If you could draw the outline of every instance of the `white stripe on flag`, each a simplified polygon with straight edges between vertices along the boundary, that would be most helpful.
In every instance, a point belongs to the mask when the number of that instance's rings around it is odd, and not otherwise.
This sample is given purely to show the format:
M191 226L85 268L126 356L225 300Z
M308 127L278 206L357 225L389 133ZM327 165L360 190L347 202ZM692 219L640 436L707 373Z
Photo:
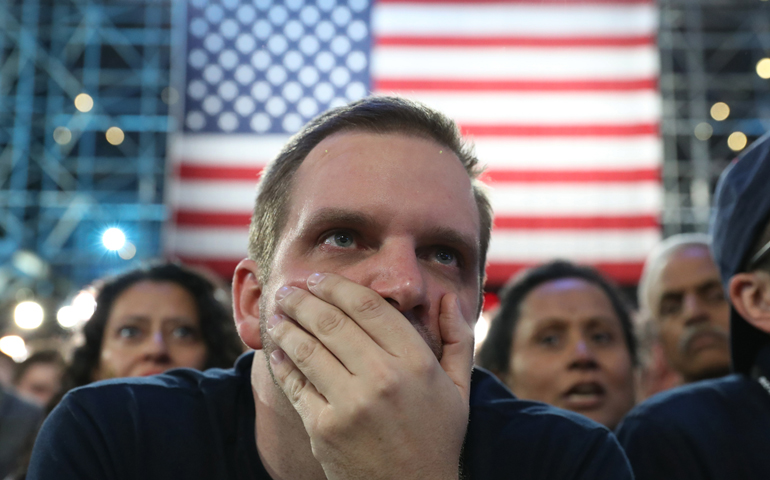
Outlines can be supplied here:
M626 262L643 260L660 239L659 229L646 229L630 231L595 231L585 230L538 232L528 231L520 232L509 230L494 230L490 244L489 259L492 261L525 263L542 262L557 258L570 259L582 263L605 262Z
M518 170L604 169L616 169L621 170L659 167L662 162L662 150L658 136L649 136L606 138L585 137L567 138L486 137L479 137L474 139L476 153L481 163L491 168Z
M218 227L214 229L202 227L183 227L177 226L173 241L176 245L175 252L178 256L187 257L197 257L221 259L239 259L246 257L248 244L248 228L232 228Z
M574 216L597 215L638 215L642 214L657 215L661 208L662 198L658 182L638 182L632 189L626 184L616 184L610 183L594 184L588 183L576 185L570 184L562 185L550 184L540 185L518 184L496 184L491 187L492 206L496 216Z
M657 12L654 5L570 5L566 3L554 5L520 4L423 4L377 3L372 14L373 30L382 36L424 36L448 34L454 36L506 36L514 32L519 36L594 36L649 35L657 30Z
M182 162L195 165L215 165L220 164L232 166L242 166L251 167L265 165L276 157L290 137L286 135L212 134L194 134L183 135L179 134L172 137L169 144L170 152L170 157L178 163Z
M610 138L605 137L543 138L484 136L470 139L475 146L476 153L481 162L491 168L503 168L515 170L528 169L591 169L604 168L621 170L659 167L662 162L662 151L659 137L653 135ZM262 137L257 135L176 135L171 142L175 161L191 165L258 168L263 167L276 156L289 136Z
M654 47L592 48L506 48L500 47L472 48L416 47L374 46L372 56L372 75L375 80L382 78L408 79L511 80L614 80L648 78L658 77L658 51Z
M583 124L623 124L656 123L661 116L661 102L657 92L650 91L594 93L542 93L466 92L439 93L415 92L400 92L405 97L421 101L444 113L461 125L470 124L578 125Z
M493 183L490 189L494 211L497 215L550 216L612 215L655 214L659 212L662 200L659 185L655 182L640 182L630 189L628 184L616 183L551 184ZM250 214L256 194L256 181L214 181L188 180L178 184L178 204L188 211L198 211L243 214Z

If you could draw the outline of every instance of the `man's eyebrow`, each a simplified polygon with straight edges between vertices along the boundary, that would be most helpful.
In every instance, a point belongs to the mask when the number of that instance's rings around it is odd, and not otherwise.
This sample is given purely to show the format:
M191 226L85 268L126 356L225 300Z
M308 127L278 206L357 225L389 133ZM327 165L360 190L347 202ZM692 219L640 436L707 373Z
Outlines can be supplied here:
M355 226L362 229L368 229L374 227L377 223L373 216L359 212L342 209L332 208L325 208L317 211L306 221L302 228L303 231L311 230L319 226L328 225Z
M704 282L697 286L697 291L699 292L703 292L711 289L715 287L720 287L721 289L721 283L719 280L715 279L711 279Z

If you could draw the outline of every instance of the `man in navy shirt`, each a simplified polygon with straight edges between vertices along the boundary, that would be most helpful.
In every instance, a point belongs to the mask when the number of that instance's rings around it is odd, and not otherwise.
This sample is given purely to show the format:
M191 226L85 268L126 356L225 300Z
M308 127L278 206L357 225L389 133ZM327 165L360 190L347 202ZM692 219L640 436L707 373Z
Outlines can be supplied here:
M618 429L618 437L625 448L638 480L681 479L766 479L770 474L770 353L770 135L765 135L724 172L718 185L712 221L712 249L731 303L731 338L733 375L696 383L658 395L632 410Z
M188 478L359 479L539 478L630 479L629 467L612 434L595 423L540 404L518 401L499 383L481 370L472 375L473 323L480 313L485 260L493 217L489 201L479 181L477 160L463 144L454 122L424 106L397 98L370 98L319 116L290 141L262 178L252 221L249 255L236 269L233 285L235 318L242 340L258 352L241 357L234 370L199 373L182 371L145 380L111 381L70 392L44 426L33 456L30 478Z

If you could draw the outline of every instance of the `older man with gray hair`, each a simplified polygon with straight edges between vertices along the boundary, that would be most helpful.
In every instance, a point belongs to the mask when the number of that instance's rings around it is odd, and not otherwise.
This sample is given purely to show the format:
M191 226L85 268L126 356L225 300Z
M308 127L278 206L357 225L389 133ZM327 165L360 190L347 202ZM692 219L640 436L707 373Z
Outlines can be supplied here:
M684 383L723 376L730 372L729 334L729 305L725 297L718 270L710 250L711 238L704 234L680 234L667 238L650 254L645 264L639 287L639 296L643 345L647 354L646 362L647 390L649 394L679 382L672 380L672 375L678 375Z

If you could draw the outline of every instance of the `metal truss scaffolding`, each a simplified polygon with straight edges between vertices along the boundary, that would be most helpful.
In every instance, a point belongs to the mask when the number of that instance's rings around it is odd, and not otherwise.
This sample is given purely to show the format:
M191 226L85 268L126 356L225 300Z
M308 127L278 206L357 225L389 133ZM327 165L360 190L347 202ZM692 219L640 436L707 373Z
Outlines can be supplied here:
M75 287L132 262L153 257L159 253L160 228L167 215L163 202L166 135L170 127L169 107L179 96L169 88L172 0L134 0L99 2L79 0L6 0L0 3L0 267L0 301L5 290L25 272L14 267L13 258L20 251L34 252L54 272L51 278L34 286L33 290L55 290L53 278L67 278ZM129 261L101 247L100 234L111 225L122 228L136 248L136 255ZM89 110L85 96L77 109L75 99L83 93L91 97L93 105ZM106 133L113 126L113 135L109 142Z
M738 153L727 146L729 136L737 131L745 134L749 143L770 129L770 80L759 78L756 69L757 61L770 55L770 1L756 0L659 0L661 19L659 35L661 62L660 84L664 111L662 127L664 158L663 178L665 197L662 222L665 236L682 232L707 231L711 200L719 174ZM727 119L719 121L710 115L713 104L723 101L730 109Z

